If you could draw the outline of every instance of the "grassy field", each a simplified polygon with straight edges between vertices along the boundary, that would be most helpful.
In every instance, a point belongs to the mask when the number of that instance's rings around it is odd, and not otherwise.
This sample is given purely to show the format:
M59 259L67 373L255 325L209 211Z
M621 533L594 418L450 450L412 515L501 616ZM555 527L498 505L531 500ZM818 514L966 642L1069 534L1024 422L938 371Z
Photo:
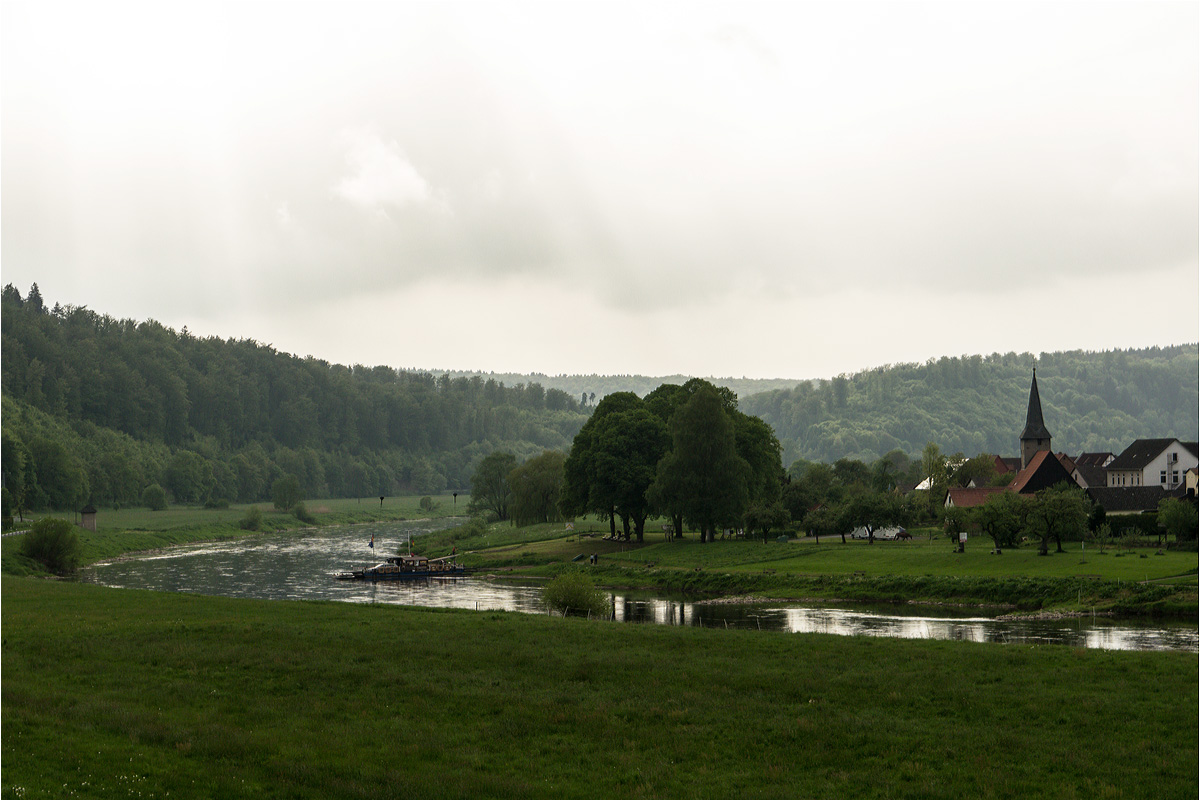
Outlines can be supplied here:
M2 582L3 634L0 796L7 798L64 797L1018 797L1195 798L1197 790L1198 665L1195 655L898 640L630 625L526 615L309 602L262 602L120 590L9 576Z

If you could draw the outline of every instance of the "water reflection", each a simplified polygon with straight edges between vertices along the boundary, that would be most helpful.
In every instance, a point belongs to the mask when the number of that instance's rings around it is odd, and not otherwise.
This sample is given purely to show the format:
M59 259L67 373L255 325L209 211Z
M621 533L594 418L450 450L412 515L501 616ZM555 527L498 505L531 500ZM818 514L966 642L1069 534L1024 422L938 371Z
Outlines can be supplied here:
M326 529L301 533L263 535L236 541L190 545L94 565L83 571L83 580L109 586L264 599L312 599L542 613L541 586L470 578L375 583L334 580L333 575L348 568L368 566L400 551L408 540L453 523L439 520ZM1053 643L1101 649L1197 651L1199 646L1196 623L1146 627L1091 618L1060 620L1010 620L961 615L939 609L934 615L907 608L869 609L697 603L636 593L613 593L611 616L621 622L831 634L1012 643ZM376 548L367 547L373 536Z

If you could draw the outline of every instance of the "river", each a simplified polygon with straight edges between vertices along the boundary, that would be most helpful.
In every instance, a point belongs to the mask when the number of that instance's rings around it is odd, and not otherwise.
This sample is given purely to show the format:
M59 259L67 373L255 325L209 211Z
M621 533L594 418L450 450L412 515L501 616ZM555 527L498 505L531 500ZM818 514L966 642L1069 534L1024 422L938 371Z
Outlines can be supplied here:
M335 573L372 564L396 552L411 537L419 542L420 535L448 526L446 519L316 529L311 531L261 535L230 541L193 544L97 563L81 571L81 580L108 586L259 599L307 599L545 613L537 583L468 578L378 583L336 580ZM983 642L1060 644L1114 650L1169 650L1197 653L1200 643L1196 622L1142 624L1089 617L1060 620L1008 620L943 607L876 606L709 603L642 593L619 591L611 593L613 615L618 621L845 635L964 640Z

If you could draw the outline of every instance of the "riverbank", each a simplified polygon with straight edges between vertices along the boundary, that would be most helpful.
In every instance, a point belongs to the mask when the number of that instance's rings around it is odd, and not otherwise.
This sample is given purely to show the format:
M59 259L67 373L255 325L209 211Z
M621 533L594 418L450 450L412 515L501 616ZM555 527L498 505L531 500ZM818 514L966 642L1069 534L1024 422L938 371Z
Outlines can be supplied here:
M481 574L549 580L564 570L585 569L599 585L612 588L657 590L699 600L738 596L793 602L923 603L978 607L1019 614L1102 615L1111 617L1195 619L1198 613L1197 553L1142 548L1078 546L1081 550L1040 556L1032 549L1012 549L997 557L981 546L959 554L944 541L922 537L913 542L841 543L838 539L777 541L722 540L706 544L685 537L667 541L661 533L648 533L643 544L606 540L599 522L582 520L570 531L560 523L523 527L474 521L422 536L419 548L427 556L447 555L454 548L464 563ZM222 510L174 509L164 513L132 510L104 514L99 532L80 532L85 563L188 543L239 538L251 534L236 525L250 506ZM422 507L420 497L375 500L310 501L311 522L275 511L263 511L263 530L300 530L304 528L452 516L466 508L445 495ZM38 574L38 567L18 555L19 536L0 542L3 572L13 576Z
M997 557L981 546L959 553L944 540L921 538L912 542L842 542L838 539L774 541L721 540L703 545L694 539L665 540L662 534L647 533L643 544L603 539L595 524L584 523L567 533L559 523L518 529L493 527L473 530L466 526L432 534L423 541L428 553L435 556L456 547L465 563L482 571L547 580L565 570L586 570L599 585L612 588L654 590L700 600L739 597L798 602L918 603L978 607L1016 613L1101 614L1112 617L1195 618L1198 613L1197 556L1194 552L1073 544L1078 550L1039 556L1034 548L1012 549Z
M623 625L569 618L350 604L244 600L146 592L8 577L0 587L4 614L3 797L614 797L1190 797L1197 786L1198 665L1193 654L1095 651L1054 646L1033 647ZM1105 731L1081 748L1081 732Z
M432 496L426 508L418 496L378 499L318 499L305 502L309 519L303 520L290 513L276 510L269 504L239 504L225 508L173 507L159 512L140 508L100 511L96 533L79 529L82 563L88 564L133 553L149 552L173 546L203 542L233 540L271 531L299 531L314 528L461 516L465 511L466 498L460 502L451 495ZM19 554L21 537L5 536L0 542L0 572L10 575L45 575L44 568ZM252 508L261 512L261 522L255 531L240 526Z

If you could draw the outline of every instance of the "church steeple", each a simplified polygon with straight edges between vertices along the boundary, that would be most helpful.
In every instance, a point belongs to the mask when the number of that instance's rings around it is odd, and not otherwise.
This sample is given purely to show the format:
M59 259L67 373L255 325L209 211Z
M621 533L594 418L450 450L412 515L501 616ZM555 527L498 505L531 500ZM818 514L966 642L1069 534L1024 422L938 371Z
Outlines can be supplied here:
M1026 425L1020 436L1022 468L1026 467L1037 452L1050 449L1051 435L1044 423L1039 393L1036 378L1036 368L1034 368L1029 398Z

